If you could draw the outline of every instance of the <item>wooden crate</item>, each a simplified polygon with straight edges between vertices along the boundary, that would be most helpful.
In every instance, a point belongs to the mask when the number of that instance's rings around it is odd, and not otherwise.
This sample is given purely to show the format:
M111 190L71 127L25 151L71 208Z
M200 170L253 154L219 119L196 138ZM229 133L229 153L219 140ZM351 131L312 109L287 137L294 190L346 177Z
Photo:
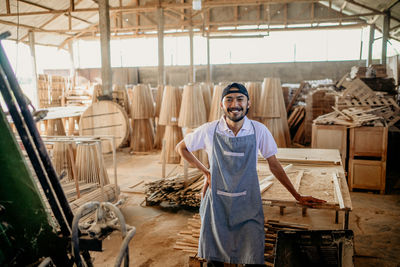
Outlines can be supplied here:
M348 174L349 180L348 180L350 192L353 188L364 189L379 190L382 195L385 191L386 169L386 161L366 160L362 160L349 158L349 163Z
M386 161L387 147L388 131L388 127L358 127L350 129L350 139L349 154L349 158L362 157L378 157L382 161Z
M338 149L340 153L342 161L342 165L345 167L346 166L347 146L347 127L340 125L321 125L313 124L312 129L312 138L311 147L313 148L336 149Z

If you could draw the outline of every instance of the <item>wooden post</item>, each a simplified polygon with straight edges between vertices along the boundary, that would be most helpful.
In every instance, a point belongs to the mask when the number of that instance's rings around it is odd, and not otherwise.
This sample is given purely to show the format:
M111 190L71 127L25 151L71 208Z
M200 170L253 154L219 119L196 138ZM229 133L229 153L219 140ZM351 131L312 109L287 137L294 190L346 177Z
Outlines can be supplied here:
M164 138L162 141L162 178L166 178L166 141Z
M73 49L73 42L72 40L68 42L68 48L70 59L70 75L71 85L71 89L75 87L75 79L76 75L75 71L75 65Z
M372 65L372 60L373 46L374 38L375 28L375 24L372 24L368 27L370 27L368 48L368 56L366 64L367 68L371 63Z
M157 10L158 20L158 85L165 85L164 60L164 13L162 8L158 8Z
M210 83L211 82L211 78L210 63L210 44L209 31L207 31L207 66L206 79L207 83Z
M109 5L108 0L98 0L99 10L99 20L100 36L101 52L102 66L101 70L102 78L102 95L111 97L112 89L112 73L111 69L110 46L110 24Z
M36 57L35 48L35 42L34 33L33 31L29 31L28 34L29 38L29 42L31 57L32 68L33 72L34 92L34 98L33 100L34 106L38 107L39 105L39 93L37 84L38 84L37 78L38 80L37 69Z
M192 20L191 16L192 16L191 12L189 12L190 20L189 32L190 48L190 66L189 73L190 77L189 78L189 82L191 83L195 82L194 71L194 64L193 47L193 29Z
M112 146L113 159L114 175L114 183L115 187L116 197L117 199L117 193L119 192L118 187L117 170L117 166L116 149L116 140L115 136L112 136L111 142ZM101 148L101 145L100 146Z
M383 20L382 40L382 48L381 63L382 65L386 65L387 59L387 43L389 35L390 23L390 10L388 10L384 11L385 14Z

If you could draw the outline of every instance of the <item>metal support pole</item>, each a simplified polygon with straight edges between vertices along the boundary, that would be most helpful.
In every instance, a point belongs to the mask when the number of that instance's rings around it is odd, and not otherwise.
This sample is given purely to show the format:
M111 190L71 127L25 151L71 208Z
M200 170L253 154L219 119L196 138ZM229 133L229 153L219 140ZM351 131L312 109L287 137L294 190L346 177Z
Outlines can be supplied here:
M110 47L110 22L109 5L108 0L98 0L99 10L99 22L100 34L101 54L102 66L101 70L102 82L102 90L103 96L111 97L112 91L112 72L111 68Z
M366 64L367 68L371 63L372 65L372 60L373 46L374 38L375 28L375 24L371 24L369 27L369 34L368 51L368 56Z
M383 12L385 13L384 17L383 24L382 45L382 50L381 63L382 65L386 65L387 57L387 42L389 37L390 21L390 12L391 11L387 10Z

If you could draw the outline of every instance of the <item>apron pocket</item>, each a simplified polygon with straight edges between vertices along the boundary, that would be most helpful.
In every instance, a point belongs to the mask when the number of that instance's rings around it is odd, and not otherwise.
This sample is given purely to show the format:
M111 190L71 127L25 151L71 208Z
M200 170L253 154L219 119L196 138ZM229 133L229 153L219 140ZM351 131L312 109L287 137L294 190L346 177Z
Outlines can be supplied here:
M220 195L222 195L230 197L234 197L245 196L247 194L247 190L242 192L235 193L231 193L219 190L217 190L217 194Z

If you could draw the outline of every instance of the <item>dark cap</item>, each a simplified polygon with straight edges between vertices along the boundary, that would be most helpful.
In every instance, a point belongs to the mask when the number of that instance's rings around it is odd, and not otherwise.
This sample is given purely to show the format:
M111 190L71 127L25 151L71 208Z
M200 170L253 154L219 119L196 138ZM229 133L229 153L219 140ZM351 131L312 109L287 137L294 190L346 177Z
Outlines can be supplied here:
M221 101L227 95L233 93L239 93L243 94L249 99L248 91L247 90L245 86L239 83L232 83L225 87L222 93Z

